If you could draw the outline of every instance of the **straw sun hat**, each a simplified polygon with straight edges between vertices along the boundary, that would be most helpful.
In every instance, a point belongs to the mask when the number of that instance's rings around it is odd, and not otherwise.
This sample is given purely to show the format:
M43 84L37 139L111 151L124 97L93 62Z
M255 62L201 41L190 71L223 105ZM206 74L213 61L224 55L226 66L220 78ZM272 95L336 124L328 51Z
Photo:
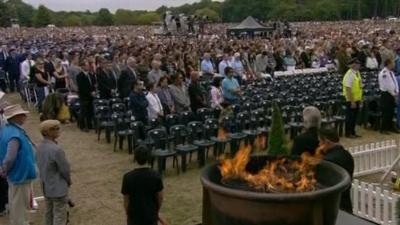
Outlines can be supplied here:
M23 114L28 114L29 112L30 111L26 111L20 106L22 105L17 104L16 105L12 105L5 108L4 109L4 116L7 120L15 116Z

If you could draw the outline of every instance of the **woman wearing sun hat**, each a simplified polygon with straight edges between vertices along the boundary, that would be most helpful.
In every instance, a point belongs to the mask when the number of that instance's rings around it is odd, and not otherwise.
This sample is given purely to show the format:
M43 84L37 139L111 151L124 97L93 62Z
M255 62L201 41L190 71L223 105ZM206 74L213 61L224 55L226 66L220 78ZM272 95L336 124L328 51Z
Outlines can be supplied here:
M28 112L23 109L19 104L9 106L4 109L4 116L8 123L2 130L0 140L0 175L7 178L9 186L9 197L10 219L11 225L23 225L28 223L28 211L30 204L30 193L31 183L36 177L36 166L33 145L30 139L22 127L26 120Z

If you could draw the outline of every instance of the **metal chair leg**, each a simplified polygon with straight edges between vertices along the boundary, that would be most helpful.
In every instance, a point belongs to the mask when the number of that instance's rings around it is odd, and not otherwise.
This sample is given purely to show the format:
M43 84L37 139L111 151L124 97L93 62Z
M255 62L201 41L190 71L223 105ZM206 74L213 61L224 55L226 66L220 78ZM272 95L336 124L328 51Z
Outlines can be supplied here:
M116 148L118 139L118 136L115 136L114 141L114 152L116 152Z

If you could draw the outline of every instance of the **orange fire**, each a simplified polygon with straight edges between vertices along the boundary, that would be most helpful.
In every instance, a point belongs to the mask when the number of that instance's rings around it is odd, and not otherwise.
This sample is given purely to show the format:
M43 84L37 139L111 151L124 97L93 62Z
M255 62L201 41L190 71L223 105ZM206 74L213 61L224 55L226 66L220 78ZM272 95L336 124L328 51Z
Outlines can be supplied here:
M304 153L298 160L292 160L287 158L283 158L268 162L257 174L253 174L245 170L250 159L251 147L249 146L243 146L237 153L234 158L221 160L220 170L222 177L222 181L237 180L241 180L247 182L248 185L255 189L273 192L283 192L287 193L294 192L305 192L315 190L317 182L315 175L315 167L318 165L322 158L325 147L321 146L317 149L316 154L312 156L308 153Z

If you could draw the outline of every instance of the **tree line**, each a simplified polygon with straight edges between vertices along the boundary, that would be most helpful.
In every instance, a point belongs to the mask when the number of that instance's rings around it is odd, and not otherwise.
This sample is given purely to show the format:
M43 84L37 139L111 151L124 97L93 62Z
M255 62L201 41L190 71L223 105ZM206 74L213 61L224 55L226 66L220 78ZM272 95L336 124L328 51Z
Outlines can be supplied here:
M178 14L183 13L187 15L207 16L212 22L238 22L250 15L263 20L273 20L278 19L291 21L334 20L349 20L376 17L400 16L400 0L245 0L226 0L223 2L217 2L210 0L202 0L196 3L183 5L178 7L170 7L162 6L154 11L133 10L125 9L118 9L115 13L111 13L108 9L103 8L96 12L84 11L75 12L59 11L53 11L41 4L37 9L21 0L0 0L0 26L10 26L12 20L17 20L21 26L28 26L41 27L51 24L58 26L88 26L95 25L99 26L120 25L141 25L150 24L161 20L162 16L166 11L170 11L174 14Z

